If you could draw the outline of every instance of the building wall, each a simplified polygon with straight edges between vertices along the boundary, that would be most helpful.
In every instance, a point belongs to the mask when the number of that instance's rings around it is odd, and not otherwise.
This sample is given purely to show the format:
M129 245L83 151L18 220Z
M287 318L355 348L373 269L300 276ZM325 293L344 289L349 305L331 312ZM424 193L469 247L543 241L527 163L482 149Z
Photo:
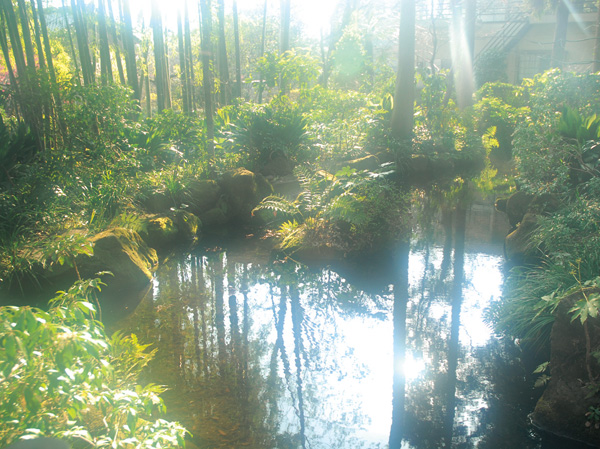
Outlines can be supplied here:
M512 83L520 83L523 78L529 78L550 68L550 61L554 39L556 19L554 15L550 14L535 18L530 18L530 24L527 30L508 52L506 61L498 61L499 64L505 64L508 81ZM593 55L595 43L595 29L596 13L586 13L576 16L570 15L567 35L566 54L566 59L563 70L582 72L591 71L593 64ZM449 27L449 20L437 20L435 27L437 38L437 45L435 57L435 64L439 69L451 68L452 62L451 42ZM417 64L428 65L431 58L432 49L431 24L422 23L419 28L417 40ZM476 31L475 52L476 56L496 34L501 30L505 22L492 21L486 22L478 21Z

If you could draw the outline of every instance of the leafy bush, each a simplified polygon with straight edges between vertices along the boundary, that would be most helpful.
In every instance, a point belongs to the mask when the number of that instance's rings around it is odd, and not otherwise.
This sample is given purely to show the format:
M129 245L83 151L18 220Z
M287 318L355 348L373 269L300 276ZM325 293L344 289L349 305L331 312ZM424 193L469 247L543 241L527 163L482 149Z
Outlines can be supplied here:
M537 76L532 80L527 81L523 84L529 92L530 111L518 124L513 139L515 161L522 185L527 189L541 191L565 192L569 187L569 163L581 150L577 136L565 131L578 125L572 122L572 116L586 118L600 113L600 74L580 74L564 73L554 70ZM561 111L572 111L564 115Z
M255 171L260 171L271 159L275 154L282 154L295 163L305 162L308 156L306 122L298 108L285 97L278 97L268 105L255 105L247 104L232 112L236 115L233 119L228 117L230 121L222 133L222 146L226 152L236 153L240 156L239 164Z
M305 168L298 169L297 174L302 186L302 191L294 201L278 196L270 196L264 199L255 210L270 210L277 214L284 220L279 230L283 249L293 252L300 249L328 246L347 253L355 253L375 251L396 240L404 237L408 223L408 201L399 191L398 187L391 184L381 175L366 172L360 173L353 169L346 167L334 175L321 171L313 172Z
M101 323L94 319L95 306L90 302L100 285L98 280L79 282L66 292L59 292L48 312L28 307L0 307L0 314L0 396L0 445L4 446L16 440L50 436L97 448L163 448L184 446L185 431L180 425L156 417L164 411L164 406L158 395L164 389L155 385L142 386L136 383L137 376L154 353L145 351L147 346L139 344L135 335L127 337L117 333L108 339Z
M517 125L527 110L522 105L523 87L500 83L484 85L477 93L478 100L474 107L474 112L476 119L476 124L478 132L482 133L492 127L496 128L495 136L498 141L498 148L492 153L492 157L497 160L506 161L512 159L512 136Z

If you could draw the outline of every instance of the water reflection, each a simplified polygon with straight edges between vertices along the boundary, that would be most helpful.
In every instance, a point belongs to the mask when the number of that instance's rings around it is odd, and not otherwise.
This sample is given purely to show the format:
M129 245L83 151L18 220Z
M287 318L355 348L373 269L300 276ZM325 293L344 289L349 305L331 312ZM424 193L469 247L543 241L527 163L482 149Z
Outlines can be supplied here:
M193 432L193 443L200 447L297 448L468 448L541 447L541 442L525 424L532 399L527 388L526 371L515 356L507 357L507 348L494 338L483 320L483 312L492 297L500 295L501 273L500 247L491 253L473 252L465 242L465 223L471 215L466 209L444 211L438 245L431 240L409 253L407 244L394 250L392 259L378 269L391 272L366 289L364 283L350 282L332 268L310 270L288 262L271 263L256 255L249 242L226 250L205 251L165 264L157 274L152 292L144 299L134 314L119 324L122 329L137 333L141 341L152 342L159 352L146 373L146 380L170 386L165 398L171 419L178 419Z

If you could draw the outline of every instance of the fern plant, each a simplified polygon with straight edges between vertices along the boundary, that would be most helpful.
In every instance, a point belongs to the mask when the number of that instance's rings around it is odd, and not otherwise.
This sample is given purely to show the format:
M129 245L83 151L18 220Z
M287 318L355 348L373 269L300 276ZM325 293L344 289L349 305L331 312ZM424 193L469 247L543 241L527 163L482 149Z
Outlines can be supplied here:
M304 248L323 246L329 246L345 252L359 251L376 249L384 241L397 238L406 230L407 218L407 201L397 188L389 183L380 175L368 172L358 172L347 167L334 175L321 170L317 171L304 167L296 169L296 175L302 186L302 192L293 201L282 196L273 195L266 198L254 210L270 210L283 221L279 228L282 249L292 251Z

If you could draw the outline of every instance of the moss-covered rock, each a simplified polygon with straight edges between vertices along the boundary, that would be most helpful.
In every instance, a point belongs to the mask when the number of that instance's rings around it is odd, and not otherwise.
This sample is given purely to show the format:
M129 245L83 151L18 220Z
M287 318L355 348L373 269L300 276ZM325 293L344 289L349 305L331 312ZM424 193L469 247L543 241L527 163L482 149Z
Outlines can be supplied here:
M248 221L251 217L251 211L260 201L265 196L269 194L273 191L269 183L262 175L254 173L244 168L239 168L225 173L222 177L219 183L226 200L228 204L228 208L225 212L229 221Z
M221 189L215 180L194 180L188 185L184 196L184 200L187 204L191 213L199 216L215 206L221 195Z
M512 264L521 264L534 259L539 256L534 248L531 247L531 235L534 233L538 226L538 215L527 212L521 220L519 226L508 235L505 240L505 258Z
M137 287L142 286L150 281L158 263L157 253L145 243L137 232L123 228L113 228L100 233L90 239L94 246L92 257L80 256L78 263L83 277L93 277L100 271L110 271L114 276L107 279L107 283Z
M181 240L190 240L199 236L202 229L202 220L194 214L190 212L182 210L177 210L173 212L173 218L178 230L178 235Z
M144 216L145 223L144 230L140 234L149 247L157 249L164 249L174 244L178 237L179 231L171 216L161 215Z
M216 207L206 212L201 216L201 220L205 228L209 229L225 225L228 220L226 214L220 207Z
M555 321L552 328L551 337L550 380L532 415L535 424L544 430L573 439L581 440L600 447L600 429L595 428L597 422L586 415L591 407L600 407L600 397L596 378L600 372L598 362L591 354L600 348L600 318L587 318L587 337L584 327L579 320L571 321L570 309L582 298L581 293L576 293L563 299L557 308ZM586 339L589 343L590 354L586 355Z

